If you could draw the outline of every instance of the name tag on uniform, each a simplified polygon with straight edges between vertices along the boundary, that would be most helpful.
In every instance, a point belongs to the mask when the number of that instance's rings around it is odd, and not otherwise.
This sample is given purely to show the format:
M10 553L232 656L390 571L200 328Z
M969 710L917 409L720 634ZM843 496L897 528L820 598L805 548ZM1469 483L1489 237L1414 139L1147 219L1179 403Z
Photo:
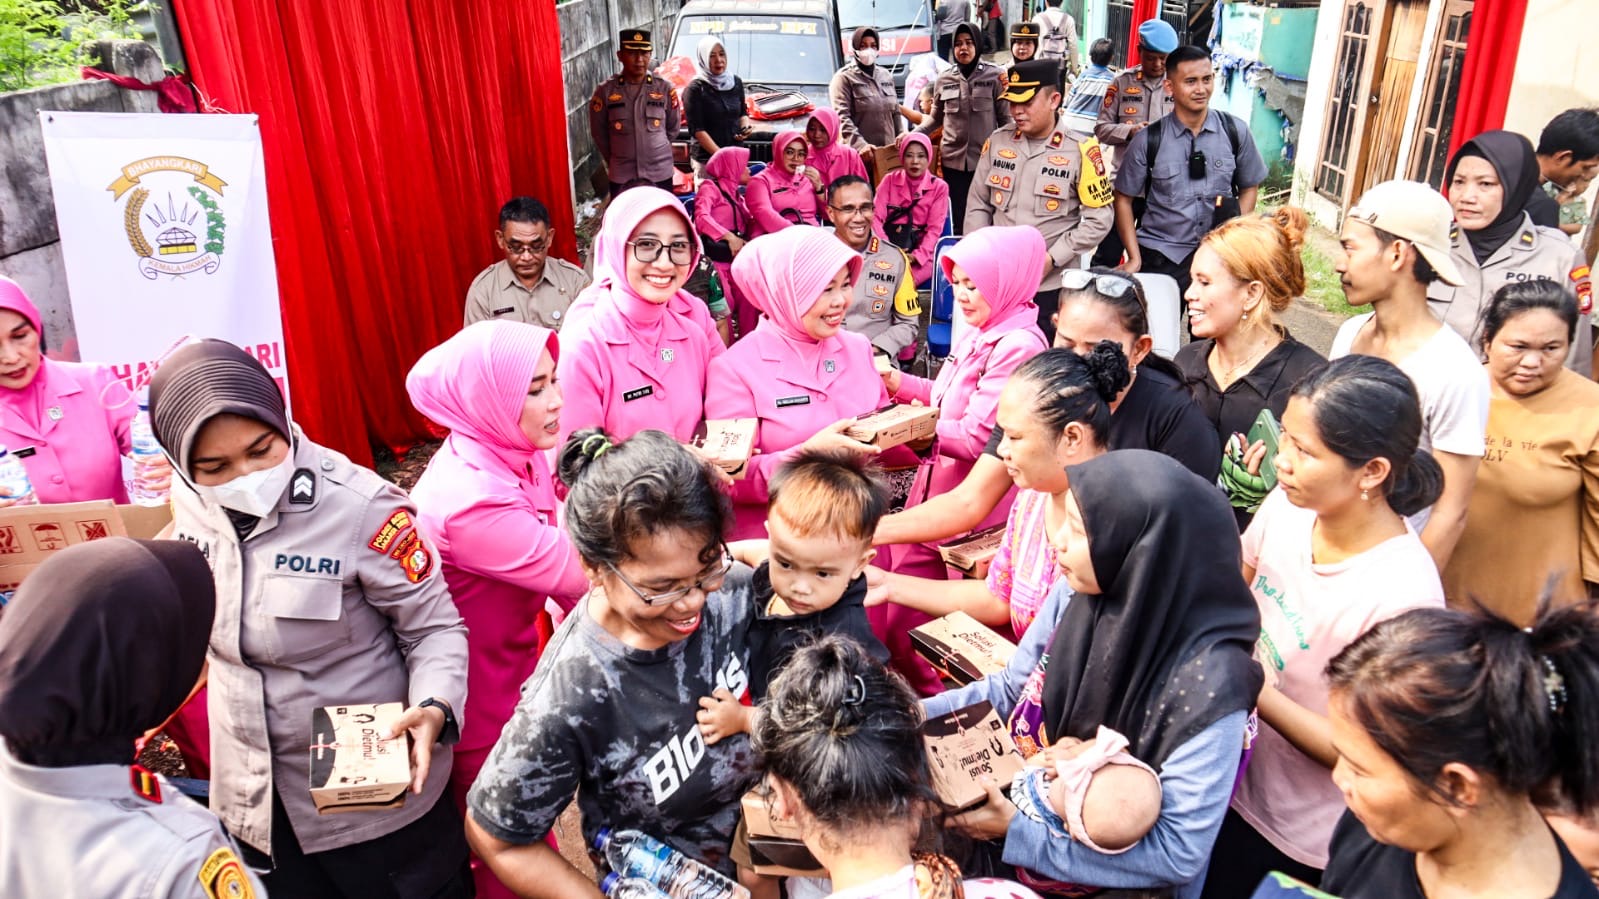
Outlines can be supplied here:
M653 393L653 386L643 386L623 393L624 402L629 402L652 395Z
M37 454L37 447L30 447L14 450L12 456L18 459L25 459L33 456Z
M515 307L505 307L492 310L491 316L498 316L513 312L515 311Z
M780 398L776 398L776 407L781 408L792 406L809 405L812 398L808 395L799 395L790 397Z

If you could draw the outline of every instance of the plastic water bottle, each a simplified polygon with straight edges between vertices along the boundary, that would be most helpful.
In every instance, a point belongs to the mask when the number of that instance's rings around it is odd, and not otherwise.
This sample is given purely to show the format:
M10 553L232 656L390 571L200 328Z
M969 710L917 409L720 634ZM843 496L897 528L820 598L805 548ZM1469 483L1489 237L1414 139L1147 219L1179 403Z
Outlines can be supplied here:
M130 497L133 503L143 506L160 506L168 502L169 486L158 483L153 485L147 481L146 474L149 465L162 457L162 449L154 434L150 419L148 387L140 391L138 399L138 411L130 425L134 471L133 486Z
M28 505L37 504L38 500L27 472L22 462L9 453L4 446L0 444L0 486L9 489L10 493L7 498L17 505Z
M623 879L638 879L652 885L671 899L750 899L750 891L711 868L686 856L654 838L635 830L612 831L603 827L596 836L595 847L603 853L611 869Z
M614 872L606 875L601 882L600 887L602 892L611 899L672 899L667 895L650 882L635 878L623 878Z

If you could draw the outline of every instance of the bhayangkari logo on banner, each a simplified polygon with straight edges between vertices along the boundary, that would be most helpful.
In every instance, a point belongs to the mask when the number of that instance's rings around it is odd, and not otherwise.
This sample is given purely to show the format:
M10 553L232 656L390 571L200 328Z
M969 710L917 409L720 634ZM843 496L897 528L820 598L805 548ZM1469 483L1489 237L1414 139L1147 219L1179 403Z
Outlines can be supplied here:
M225 247L226 221L217 200L227 183L208 170L208 165L180 156L153 156L133 162L121 168L121 175L108 188L119 203L125 197L124 226L130 247L139 259L138 268L146 278L155 279L162 274L179 277L198 272L211 275L219 268Z

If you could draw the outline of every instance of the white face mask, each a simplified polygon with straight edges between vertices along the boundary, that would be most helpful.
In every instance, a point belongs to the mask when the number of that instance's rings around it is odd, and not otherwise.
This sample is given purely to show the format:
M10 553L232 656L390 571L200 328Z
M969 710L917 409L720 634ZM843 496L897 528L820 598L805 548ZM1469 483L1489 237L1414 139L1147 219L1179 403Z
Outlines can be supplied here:
M286 491L294 470L294 458L291 450L278 465L241 476L220 485L209 486L196 484L195 489L203 499L232 510L259 518L264 517L274 509Z
M879 51L875 48L863 48L855 51L855 57L858 63L863 66L870 66L874 64Z

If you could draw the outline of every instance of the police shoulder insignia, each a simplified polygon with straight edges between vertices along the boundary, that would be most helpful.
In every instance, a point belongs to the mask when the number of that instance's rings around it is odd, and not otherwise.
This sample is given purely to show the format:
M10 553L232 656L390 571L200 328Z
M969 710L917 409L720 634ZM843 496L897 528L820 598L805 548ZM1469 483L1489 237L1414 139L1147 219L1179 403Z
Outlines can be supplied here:
M1522 246L1529 247L1533 245L1535 241L1535 236L1533 232L1529 230L1521 232L1519 240Z
M985 154L989 151L990 140L986 138L979 154Z
M869 242L867 250L868 253L877 253L879 246L879 241L877 237L873 236Z
M404 509L396 511L385 521L371 538L368 544L369 548L381 554L386 554L397 537L404 531L410 528L412 524L409 514Z
M152 773L141 765L135 764L130 767L130 780L133 791L139 796L154 803L162 803L160 780Z
M250 881L237 855L230 848L224 847L211 852L199 869L198 878L206 895L212 899L252 899L255 895Z
M1064 136L1060 131L1055 131L1052 135L1049 144L1049 148L1058 148L1062 146L1064 141Z
M314 472L308 468L298 468L292 475L290 485L290 503L296 505L307 505L314 504L316 493L316 478Z

